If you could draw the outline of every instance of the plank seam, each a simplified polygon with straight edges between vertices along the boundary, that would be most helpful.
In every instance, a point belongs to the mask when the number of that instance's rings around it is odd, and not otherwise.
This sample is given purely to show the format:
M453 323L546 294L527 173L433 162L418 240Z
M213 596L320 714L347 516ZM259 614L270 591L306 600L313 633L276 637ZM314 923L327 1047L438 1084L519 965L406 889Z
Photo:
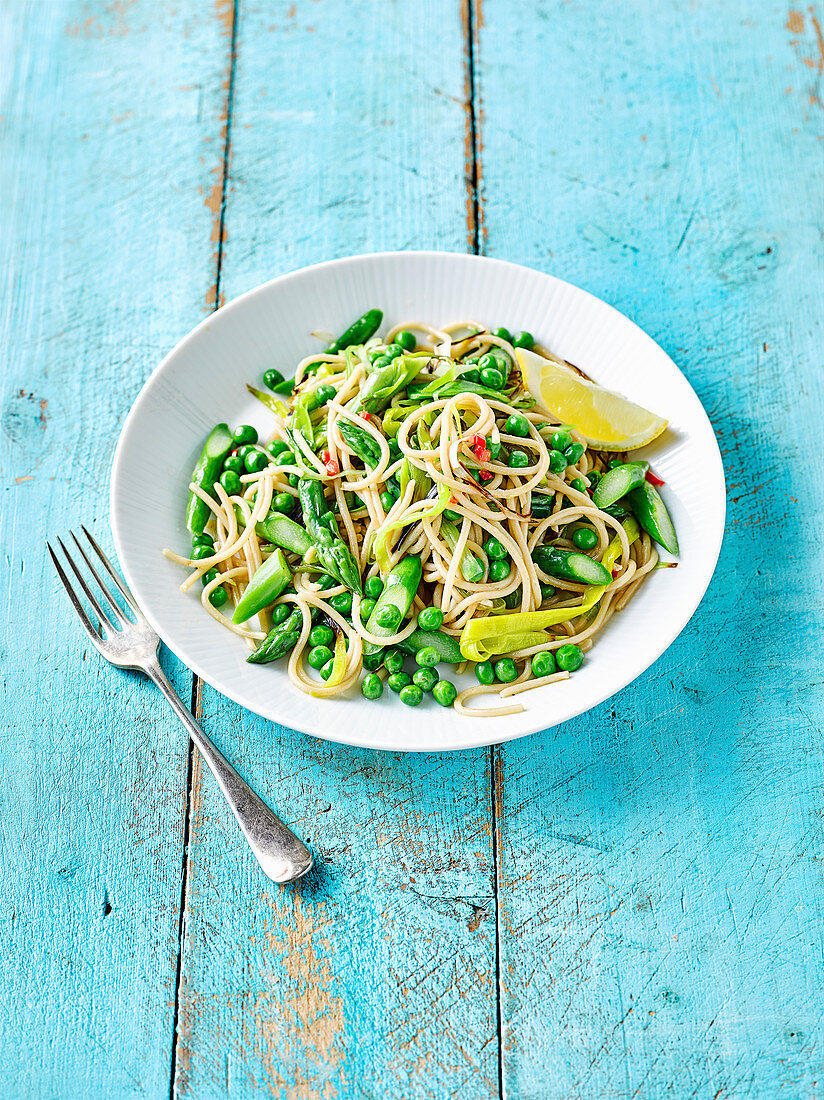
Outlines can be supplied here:
M189 851L193 796L193 743L189 738L186 789L186 805L184 821L180 910L171 1056L169 1098L174 1100L176 1094L178 1061L179 1021L184 968L185 939L188 907ZM226 103L220 203L213 303L212 312L220 308L225 229L235 80L237 61L237 36L239 9L239 0L231 0L231 25L229 55L229 73ZM202 682L197 675L193 675L190 709L196 719L200 720L202 707Z
M467 225L467 242L469 251L477 255L481 253L483 217L482 203L480 196L480 124L481 118L480 97L476 79L476 63L478 50L477 31L481 17L481 0L462 0L462 17L466 41L465 69L466 125L465 145L466 149Z
M499 1100L504 1100L503 1059L503 1031L501 985L501 925L499 900L500 892L499 843L499 811L502 807L502 777L499 757L496 751L496 745L491 745L490 751L491 793L491 822L493 877L492 883L495 913L495 987L497 1047L497 1068Z

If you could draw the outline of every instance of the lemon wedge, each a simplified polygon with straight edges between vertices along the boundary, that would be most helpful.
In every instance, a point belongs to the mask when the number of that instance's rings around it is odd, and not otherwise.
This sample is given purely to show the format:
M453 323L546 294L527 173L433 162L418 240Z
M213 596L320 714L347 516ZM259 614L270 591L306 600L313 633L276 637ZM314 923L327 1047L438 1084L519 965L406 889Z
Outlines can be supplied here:
M558 416L560 420L573 426L584 436L588 445L599 450L628 451L642 447L657 438L667 427L668 421L620 395L586 380L570 368L546 359L528 350L516 348L516 354L526 388L544 407Z

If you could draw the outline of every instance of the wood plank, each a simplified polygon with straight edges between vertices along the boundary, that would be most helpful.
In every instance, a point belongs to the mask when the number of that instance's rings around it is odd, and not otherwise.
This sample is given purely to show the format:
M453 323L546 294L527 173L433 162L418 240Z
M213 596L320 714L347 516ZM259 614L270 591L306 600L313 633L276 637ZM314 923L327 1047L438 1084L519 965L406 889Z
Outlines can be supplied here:
M812 536L822 495L821 468L807 442L820 438L822 395L820 356L824 287L818 255L821 196L820 17L764 3L576 4L484 0L478 77L484 110L482 180L487 251L553 272L606 298L644 326L680 363L710 412L721 442L730 492L728 535L708 598L680 639L645 677L593 712L546 734L506 746L498 754L504 1079L507 1097L768 1097L818 1095L822 1086L822 842L820 824L822 697L819 654L822 572L800 558L821 556Z
M44 553L44 538L88 522L108 548L108 473L119 427L143 379L176 339L201 318L210 281L212 213L205 204L216 162L228 48L217 13L189 0L169 5L62 1L6 6L1 46L4 201L0 206L4 261L0 266L0 329L5 334L0 465L4 496L0 526L2 586L9 596L9 629L3 645L0 726L4 764L2 860L5 873L0 1015L0 1063L5 1095L36 1098L162 1096L169 1090L179 926L187 755L186 736L154 688L101 662L83 637ZM191 696L191 674L168 662L184 698Z
M257 789L305 835L319 856L319 865L307 881L287 890L263 880L210 778L195 770L176 1088L177 1095L310 1097L451 1095L476 1099L498 1096L489 757L485 751L445 756L388 755L330 745L256 719L206 688L203 701L206 722ZM221 290L228 298L282 271L319 260L364 250L434 246L460 250L467 241L463 29L457 4L362 4L356 21L344 6L281 3L240 8Z

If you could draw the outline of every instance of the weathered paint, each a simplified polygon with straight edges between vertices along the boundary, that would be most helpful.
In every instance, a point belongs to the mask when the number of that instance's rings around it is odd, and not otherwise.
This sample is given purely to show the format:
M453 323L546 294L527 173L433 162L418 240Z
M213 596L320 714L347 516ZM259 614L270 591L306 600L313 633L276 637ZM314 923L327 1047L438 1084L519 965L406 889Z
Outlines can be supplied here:
M4 1096L48 1098L160 1096L168 1093L174 1019L187 759L185 734L154 688L103 663L86 643L44 552L44 540L86 521L108 548L108 472L119 427L141 383L168 347L200 319L210 276L209 216L202 199L215 158L226 51L213 13L185 0L172 10L147 1L129 5L71 2L6 6L2 27L2 170L0 301L3 359L0 435L2 582L9 623L2 640L0 710L3 768L2 995L0 999L0 1077ZM185 699L191 694L191 674L171 668Z
M821 836L820 800L822 552L814 534L821 502L822 342L824 283L820 261L822 110L815 102L820 76L817 29L820 7L795 13L774 4L646 3L535 5L527 0L485 0L479 81L484 103L483 198L488 252L551 271L600 295L639 321L679 362L709 411L721 443L729 489L728 535L709 596L681 638L645 677L593 712L544 735L499 750L499 882L504 1079L509 1097L797 1097L824 1091Z
M430 1095L436 1080L444 1093L480 1100L498 1093L492 848L488 751L428 758L392 756L327 745L252 717L206 688L204 694L205 721L246 774L317 849L322 864L309 880L288 891L264 883L211 781L204 782L199 811L192 817L176 1091L181 1096L254 1096L261 1088L283 1097ZM372 3L356 22L325 17L321 4L242 6L236 42L231 141L220 286L227 299L284 270L351 252L410 247L463 248L466 237L464 30L456 4L438 2L412 6Z
M822 415L820 217L822 10L759 4L566 4L505 0L346 5L340 0L202 5L63 1L14 7L1 32L5 199L2 329L9 347L2 396L3 541L12 630L3 648L6 908L0 1060L10 1096L157 1096L318 1098L466 1096L515 1098L801 1097L821 1094L821 697L816 660L824 570L810 529L823 484L815 447ZM686 370L719 430L730 490L730 531L708 599L680 640L638 684L568 726L494 751L404 758L323 744L252 717L206 688L198 699L204 723L253 783L312 843L321 860L311 879L285 891L263 880L211 779L192 757L188 814L186 742L154 693L88 655L42 558L42 536L89 517L105 536L107 471L118 426L140 382L167 348L213 305L288 268L360 250L468 246L554 272L607 298L649 330Z

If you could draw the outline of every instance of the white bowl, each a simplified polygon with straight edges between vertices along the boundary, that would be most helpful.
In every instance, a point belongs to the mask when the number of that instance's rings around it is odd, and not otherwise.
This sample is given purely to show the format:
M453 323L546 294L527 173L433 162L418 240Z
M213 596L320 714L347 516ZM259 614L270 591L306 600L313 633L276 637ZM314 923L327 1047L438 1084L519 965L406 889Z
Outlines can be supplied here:
M281 276L239 297L199 324L154 370L126 419L114 459L111 487L111 517L117 554L130 587L163 641L181 660L217 690L261 716L333 741L388 750L452 750L497 743L553 726L590 709L641 675L671 644L692 616L710 581L720 549L725 518L725 488L722 464L712 427L694 391L672 361L648 335L607 304L556 278L506 262L461 254L410 252L358 256L325 263ZM289 376L300 358L322 346L311 332L340 332L366 308L382 307L385 326L418 319L437 324L464 319L530 331L544 344L600 382L670 419L670 429L643 453L666 481L665 498L677 528L681 550L678 568L655 571L626 608L598 636L581 669L567 680L521 695L524 713L496 718L466 718L427 699L419 709L406 708L390 691L374 703L355 693L332 700L314 699L293 687L281 662L263 667L246 663L247 647L203 612L197 591L183 596L178 588L186 573L159 553L165 545L186 553L189 543L184 523L188 479L206 436L217 421L254 424L263 434L271 432L271 414L246 392L246 381L257 383L265 370L274 366Z

